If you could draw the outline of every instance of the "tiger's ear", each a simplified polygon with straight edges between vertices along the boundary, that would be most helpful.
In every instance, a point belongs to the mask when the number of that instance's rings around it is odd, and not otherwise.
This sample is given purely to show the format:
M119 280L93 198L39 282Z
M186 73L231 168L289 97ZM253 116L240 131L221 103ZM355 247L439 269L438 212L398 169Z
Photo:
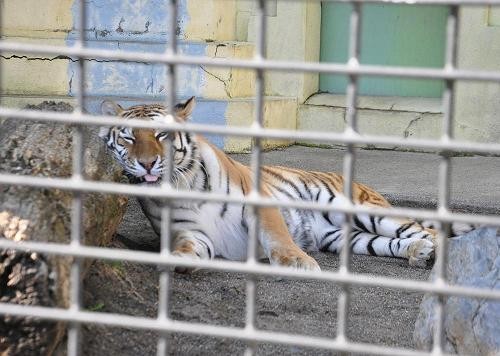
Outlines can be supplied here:
M177 117L181 118L183 121L187 121L187 120L191 115L196 103L194 95L193 97L189 98L186 102L177 104L175 107L175 112Z
M117 116L121 114L124 110L120 105L114 102L109 100L106 100L101 103L101 110L102 114L112 116ZM107 141L111 128L109 127L101 127L99 131L99 137Z
M105 115L116 116L120 115L124 110L120 105L114 102L109 100L106 100L101 103L101 113Z

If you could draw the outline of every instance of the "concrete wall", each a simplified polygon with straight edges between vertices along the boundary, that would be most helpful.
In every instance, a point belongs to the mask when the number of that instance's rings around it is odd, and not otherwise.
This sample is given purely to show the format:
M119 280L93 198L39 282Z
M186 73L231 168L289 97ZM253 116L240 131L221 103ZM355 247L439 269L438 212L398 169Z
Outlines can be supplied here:
M179 52L193 56L205 56L215 58L252 58L254 51L252 32L254 24L254 3L249 0L180 0L176 28ZM127 51L160 52L165 50L169 28L165 20L169 17L166 2L162 0L95 0L86 2L88 21L84 32L89 47ZM181 99L194 95L198 97L198 105L192 118L196 122L224 125L249 125L254 115L255 75L253 71L230 68L214 68L202 66L177 66L177 97ZM75 59L53 56L19 56L14 53L2 53L1 64L2 105L20 106L50 99L73 101L78 87L76 74L78 65ZM111 98L126 106L137 103L165 101L166 95L165 82L166 66L146 63L130 63L92 59L86 61L85 87L88 100L86 109L92 113L97 112L102 98ZM9 40L64 46L73 46L78 36L75 26L78 22L78 0L24 0L5 0L1 2L2 34ZM299 4L288 7L288 3L280 1L275 17L269 18L270 28L269 52L272 58L285 58L317 60L319 40L319 24L311 31L309 17L319 15L319 4L314 6ZM317 90L317 76L270 74L266 86L265 113L264 122L267 127L296 129L297 102ZM250 139L211 137L212 142L229 151L243 151L250 148ZM285 141L268 140L263 143L268 148L290 144ZM285 32L288 36L285 45L281 40Z
M277 1L276 16L267 16L267 36L266 57L272 59L279 60L319 62L320 44L321 7L320 2L312 1ZM319 90L319 74L290 73L278 72L268 72L266 76L266 95L280 95L297 97L301 104L311 95ZM256 18L251 12L247 23L242 21L242 26L247 25L247 41L255 42ZM240 29L238 33L245 33L244 29Z
M179 19L176 27L180 52L191 55L224 58L251 58L254 52L255 26L254 2L250 0L179 0ZM128 51L164 51L168 36L168 27L165 22L168 17L166 3L162 0L96 0L87 2L88 20L86 35L89 47ZM182 98L194 95L199 98L199 104L194 114L194 121L224 125L248 125L254 114L254 71L195 66L179 66L177 96ZM265 122L268 127L315 130L324 128L341 129L343 108L338 97L329 102L326 98L305 100L318 91L318 75L312 74L271 72L266 74ZM22 106L28 103L49 99L72 101L77 87L75 75L77 64L74 59L54 56L20 56L14 53L2 53L0 62L2 91L1 100L4 105ZM65 46L74 44L77 34L74 27L78 19L76 0L1 0L2 34L8 40ZM86 89L89 96L87 110L97 112L100 101L105 97L120 101L123 105L165 100L165 66L145 63L127 63L111 61L89 60L87 64ZM293 2L278 0L275 12L268 16L267 57L275 60L319 61L321 7L319 2ZM500 13L486 7L465 8L461 13L459 56L459 67L495 70L500 70ZM500 125L496 115L500 111L499 84L461 83L457 87L456 122L456 134L459 138L483 141L497 141L500 137ZM409 113L393 109L392 104L401 102L396 98L388 98L384 105L366 106L362 113L363 131L375 134L393 133L398 135L431 138L440 134L440 110L426 114L424 104ZM229 151L249 150L250 140L214 137L213 142ZM275 147L288 143L279 141L267 141L267 147ZM425 120L417 119L424 113Z
M442 119L441 104L439 99L431 98L391 97L371 97L363 96L358 99L358 130L360 134L391 136L407 138L438 139L440 132ZM346 102L345 95L322 93L311 96L305 104L299 107L298 118L298 129L306 131L333 132L338 133L344 132L346 125ZM298 141L302 144L317 146L318 142ZM400 147L386 146L376 146L387 149L400 149ZM318 145L332 146L332 144L324 142Z
M483 142L500 142L500 83L468 82L461 82L457 85L455 115L456 119L455 134L459 138ZM475 69L500 71L500 8L483 7L465 8L460 11L460 25L458 55L458 67L466 69Z
M434 139L440 137L442 130L442 111L440 98L414 98L390 97L361 97L359 103L359 132L375 135L407 137ZM481 142L498 142L500 138L500 84L479 82L457 82L456 88L454 126L455 136L459 139ZM463 7L460 12L460 21L458 51L458 68L500 71L500 9L483 6L481 7ZM298 129L340 132L345 128L345 96L321 94L316 94L299 107L298 122Z

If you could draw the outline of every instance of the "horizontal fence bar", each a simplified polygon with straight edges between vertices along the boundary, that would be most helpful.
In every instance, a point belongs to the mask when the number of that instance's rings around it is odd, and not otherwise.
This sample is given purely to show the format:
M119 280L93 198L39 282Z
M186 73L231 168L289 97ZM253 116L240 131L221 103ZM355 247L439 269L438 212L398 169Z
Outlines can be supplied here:
M302 280L316 280L361 287L379 287L418 292L432 293L440 295L491 299L500 301L500 291L482 288L452 285L446 283L426 282L391 278L373 275L356 274L348 272L320 271L322 272L301 271L279 266L223 260L193 260L170 255L166 258L164 254L150 252L112 248L84 246L76 248L74 246L56 243L38 242L16 242L0 237L0 248L54 255L59 256L69 256L82 258L123 261L166 267L179 267L198 268L257 276L274 277L279 277Z
M57 178L39 177L0 173L0 184L33 187L44 189L58 189L88 193L120 194L130 196L137 196L158 199L168 199L213 202L225 202L233 204L244 204L253 206L268 207L293 208L306 210L323 211L332 211L353 214L366 214L376 216L411 217L417 219L447 222L455 222L474 223L485 225L500 226L500 216L494 215L484 215L457 213L442 209L438 210L416 209L398 207L382 208L367 207L362 205L352 205L348 201L336 206L298 200L280 201L255 194L243 197L231 197L231 195L172 189L167 189L160 186L145 186L95 181L90 181L67 178Z
M131 329L190 334L233 339L245 341L255 341L261 343L292 345L309 348L316 348L353 353L387 355L430 356L434 354L427 352L401 348L390 347L318 337L292 334L272 331L254 330L180 321L174 320L159 321L150 318L109 313L81 311L73 312L64 309L33 306L22 306L5 303L0 303L0 314L5 314L39 318L49 320L113 326Z
M179 54L172 54L150 53L130 51L130 52L111 50L45 45L26 44L7 41L0 41L0 52L12 52L28 54L50 54L58 56L79 57L105 60L110 61L125 61L147 63L156 63L186 65L199 65L217 67L230 67L246 69L256 69L293 72L308 72L338 74L412 78L475 81L500 82L500 72L496 71L472 70L448 68L440 69L409 67L399 67L368 65L308 62L288 61L278 61L266 59L250 59L246 60L209 58L200 56L191 56Z
M178 123L161 124L157 122L134 119L120 119L112 116L108 116L54 112L49 111L23 110L4 107L0 107L0 117L23 119L42 122L51 122L67 124L79 124L91 126L124 126L134 128L153 128L171 131L212 134L229 136L266 138L296 140L302 139L311 141L344 144L375 145L393 145L403 148L433 150L438 151L448 151L458 153L472 153L490 155L500 155L500 144L452 140L442 140L409 139L395 137L363 135L352 132L334 133L259 128L255 127L212 125L208 124Z
M342 3L359 3L374 4L378 3L387 4L426 5L464 5L468 6L487 5L500 5L500 0L284 0L287 2L319 2ZM274 1L272 0L265 0L268 1Z
M0 249L9 249L85 259L126 261L172 268L176 266L246 274L251 277L281 277L300 280L313 280L337 283L343 287L376 287L430 293L442 297L454 296L500 300L500 291L496 290L448 284L440 278L436 281L419 281L353 273L346 270L314 272L298 271L283 267L261 264L254 261L242 262L222 260L192 260L159 253L112 248L30 241L16 242L0 237ZM27 54L40 54L53 55L57 58L76 60L80 58L111 61L236 68L264 71L305 72L366 76L495 82L500 83L500 71L448 68L426 68L368 65L356 63L325 63L270 60L258 57L253 59L220 59L171 53L147 53L85 48L81 46L65 47L0 41L0 51ZM249 328L245 329L172 320L168 318L153 319L144 317L83 311L76 308L68 309L0 303L0 314L68 322L76 326L83 323L171 333L194 334L252 342L291 345L310 348L318 348L341 352L388 355L432 355L436 353L363 343L352 342L344 338L329 338L300 335ZM96 116L80 113L62 113L22 110L0 107L0 116L43 122L96 126L123 126L147 128L160 128L164 130L246 137L312 141L351 145L389 145L403 148L432 150L447 154L454 153L500 154L500 144L465 142L444 138L440 140L424 140L364 135L348 130L342 133L332 133L269 129L258 127L232 127L198 124L163 124L138 120L122 120L108 116ZM163 199L189 200L328 211L379 216L408 217L437 220L443 222L473 222L479 224L500 226L500 216L453 213L445 206L437 210L401 208L373 208L354 205L348 202L336 207L304 201L278 201L253 194L242 198L219 194L176 190L172 188L130 185L106 182L87 181L77 178L56 178L25 176L0 173L0 184L51 189L59 189L79 193L107 193ZM339 3L433 5L500 6L500 0L308 0ZM436 349L440 355L442 350Z

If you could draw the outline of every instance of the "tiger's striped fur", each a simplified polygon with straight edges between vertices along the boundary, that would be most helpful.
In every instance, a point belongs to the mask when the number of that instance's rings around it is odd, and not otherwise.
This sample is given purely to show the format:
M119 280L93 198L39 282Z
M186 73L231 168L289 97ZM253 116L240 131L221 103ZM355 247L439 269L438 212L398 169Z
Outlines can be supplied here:
M306 270L319 270L318 263L303 251L319 251L340 252L344 239L342 232L343 214L267 207L258 209L262 227L259 238L261 256L269 258L271 263ZM252 218L246 206L242 204L183 202L173 202L173 254L196 259L210 259L219 256L232 260L242 260L246 259L248 227ZM172 180L177 189L219 193L242 197L249 193L252 185L251 172L248 167L232 159L199 135L177 132L171 134L174 150L174 168ZM434 254L436 231L411 220L356 214L350 243L353 253L380 256L389 256L408 259L411 265L425 266ZM261 194L281 201L296 200L316 202L338 206L346 199L343 194L343 177L335 173L313 172L275 166L264 166L261 171L262 187ZM140 181L159 182L165 167L164 146L163 141L168 133L152 130L115 127L101 129L101 135L127 173ZM175 117L167 116L165 107L158 105L140 105L124 109L112 102L103 102L103 112L122 117L167 122L187 120L194 106L194 97L185 103L177 105ZM353 199L356 204L368 206L391 207L387 200L374 190L362 184L353 183ZM156 232L160 232L161 200L144 198L138 200Z

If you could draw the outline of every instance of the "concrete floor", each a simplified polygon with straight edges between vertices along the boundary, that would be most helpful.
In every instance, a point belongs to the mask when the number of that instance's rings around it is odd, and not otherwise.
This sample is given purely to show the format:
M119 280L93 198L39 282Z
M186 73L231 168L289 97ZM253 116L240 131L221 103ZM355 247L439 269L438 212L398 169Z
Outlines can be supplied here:
M257 324L261 329L327 337L334 337L336 328L336 309L339 287L331 283L281 280L261 277L258 281ZM394 204L415 207L431 207L437 200L437 186L438 158L431 154L359 150L356 166L356 180L367 184L380 191ZM381 288L353 288L348 327L349 338L355 341L409 348L413 348L412 335L422 294ZM171 311L173 319L229 326L243 327L245 318L245 276L219 272L201 271L192 275L174 275L172 285ZM153 267L128 263L112 264L97 262L85 282L84 302L87 308L107 312L156 317L159 272ZM452 199L454 208L471 212L498 213L500 158L484 157L458 157L453 159ZM91 326L85 326L83 345L85 355L155 355L157 335L151 332ZM264 163L326 171L340 171L342 166L342 150L311 148L297 146L278 151L264 153ZM204 337L173 334L170 341L172 355L229 355L242 354L244 347L243 343ZM159 240L150 227L135 201L131 199L128 211L120 230L115 246L142 249L156 249ZM352 270L357 273L421 280L427 280L430 270L409 267L405 260L353 255ZM332 355L325 351L275 345L259 345L258 355ZM338 255L316 253L314 255L323 270L335 270L338 266ZM241 161L248 162L250 155L234 155Z

